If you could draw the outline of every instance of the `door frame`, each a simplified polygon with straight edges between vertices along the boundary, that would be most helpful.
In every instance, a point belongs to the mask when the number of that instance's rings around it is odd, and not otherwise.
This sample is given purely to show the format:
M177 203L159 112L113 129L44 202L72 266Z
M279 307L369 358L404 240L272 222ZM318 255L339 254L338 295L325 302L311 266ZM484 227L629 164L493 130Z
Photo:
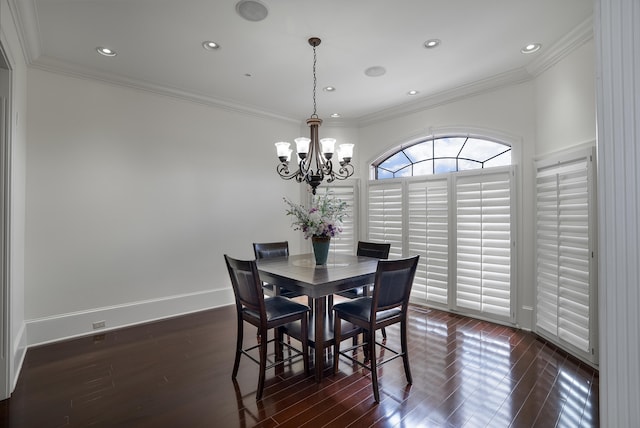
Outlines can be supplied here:
M0 93L0 132L0 272L0 401L9 398L12 391L12 383L11 368L13 356L11 342L11 271L11 148L11 143L12 69L3 45L3 40L0 41L0 79L4 79L3 85L6 89L6 93Z

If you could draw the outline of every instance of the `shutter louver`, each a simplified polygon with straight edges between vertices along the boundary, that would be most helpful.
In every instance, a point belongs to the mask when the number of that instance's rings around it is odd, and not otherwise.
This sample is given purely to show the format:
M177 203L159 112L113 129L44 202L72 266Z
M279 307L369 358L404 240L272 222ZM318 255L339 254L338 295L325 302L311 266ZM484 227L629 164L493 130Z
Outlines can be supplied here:
M456 242L457 248L456 279L456 306L483 314L489 314L506 319L511 319L511 182L510 171L475 175L458 176L455 186L457 233Z

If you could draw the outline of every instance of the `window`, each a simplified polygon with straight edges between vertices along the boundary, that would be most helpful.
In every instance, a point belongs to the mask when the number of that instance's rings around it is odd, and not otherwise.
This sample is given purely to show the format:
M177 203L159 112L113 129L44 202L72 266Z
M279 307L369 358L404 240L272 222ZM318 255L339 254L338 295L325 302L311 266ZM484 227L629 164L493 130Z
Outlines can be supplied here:
M372 183L369 187L368 202L368 239L377 242L386 242L391 244L389 258L395 258L402 257L403 253L403 187L401 182L390 183L378 182Z
M514 192L515 170L513 166L488 167L493 159L498 163L511 163L511 148L506 144L478 138L458 137L443 137L402 148L395 153L372 165L378 178L369 182L368 195L368 240L392 243L390 257L403 257L419 254L420 260L411 295L412 301L501 321L513 322L515 258L512 232L515 228Z
M324 184L318 188L318 194L325 192L325 190L333 194L338 199L347 202L347 214L343 222L342 231L338 236L331 239L331 251L336 253L349 254L355 254L357 239L357 224L358 212L357 208L358 194L357 190L358 188L356 180L347 180L336 183Z
M420 141L403 148L375 163L375 180L383 179L429 175L485 168L499 166L511 165L511 146L497 141L465 136L447 136Z
M536 312L536 326L537 332L589 361L596 362L595 292L594 255L595 242L593 173L594 169L592 151L588 150L536 163L536 281L537 285Z
M390 258L420 254L420 259L411 295L412 301L450 310L454 309L492 319L510 322L515 318L513 313L514 259L512 231L515 227L514 193L515 169L511 166L441 175L389 180L377 180L369 182L368 201L368 238L373 241L391 243Z
M419 301L429 302L438 306L447 307L448 303L449 261L449 182L447 178L442 176L436 179L422 180L408 183L408 236L409 254L420 254L421 258L416 273L412 290L412 297Z
M391 242L394 258L420 254L420 260L411 295L413 302L506 322L515 322L515 232L517 228L515 206L515 166L499 166L488 168L491 155L497 164L511 159L511 149L503 143L475 138L448 137L425 141L403 148L371 165L377 179L368 182L368 236L371 240ZM536 251L535 332L584 360L597 364L597 296L595 198L595 169L593 148L537 161L535 165L536 193ZM485 153L475 157L475 164L465 162L473 157L469 153ZM468 145L471 141L480 142L476 152Z
M511 315L512 257L512 245L511 230L512 218L511 171L503 170L489 173L464 175L455 179L456 261L456 307L485 315L492 315L498 318L509 319Z

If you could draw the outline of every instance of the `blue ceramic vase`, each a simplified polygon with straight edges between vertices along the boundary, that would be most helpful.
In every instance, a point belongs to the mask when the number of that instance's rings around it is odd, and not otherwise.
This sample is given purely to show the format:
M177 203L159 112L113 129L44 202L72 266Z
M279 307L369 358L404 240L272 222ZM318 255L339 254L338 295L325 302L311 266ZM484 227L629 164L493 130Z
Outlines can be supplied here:
M312 244L316 262L316 265L322 265L326 264L328 256L330 245L330 237L320 236L312 236Z

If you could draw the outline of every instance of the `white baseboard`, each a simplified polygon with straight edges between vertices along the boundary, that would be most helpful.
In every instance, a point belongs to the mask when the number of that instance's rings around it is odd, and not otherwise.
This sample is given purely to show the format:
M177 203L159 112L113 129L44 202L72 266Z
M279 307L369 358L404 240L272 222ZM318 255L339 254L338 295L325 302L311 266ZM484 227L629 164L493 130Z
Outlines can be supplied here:
M181 315L231 304L235 301L231 287L227 289L215 290L172 296L165 298L129 303L121 305L101 308L26 321L26 338L28 347L94 334L99 334L111 330L128 326ZM104 328L93 329L93 323L104 322Z
M26 325L23 323L19 331L14 340L13 351L13 356L10 369L11 382L10 389L13 392L17 384L18 379L26 354L27 346L26 329Z

